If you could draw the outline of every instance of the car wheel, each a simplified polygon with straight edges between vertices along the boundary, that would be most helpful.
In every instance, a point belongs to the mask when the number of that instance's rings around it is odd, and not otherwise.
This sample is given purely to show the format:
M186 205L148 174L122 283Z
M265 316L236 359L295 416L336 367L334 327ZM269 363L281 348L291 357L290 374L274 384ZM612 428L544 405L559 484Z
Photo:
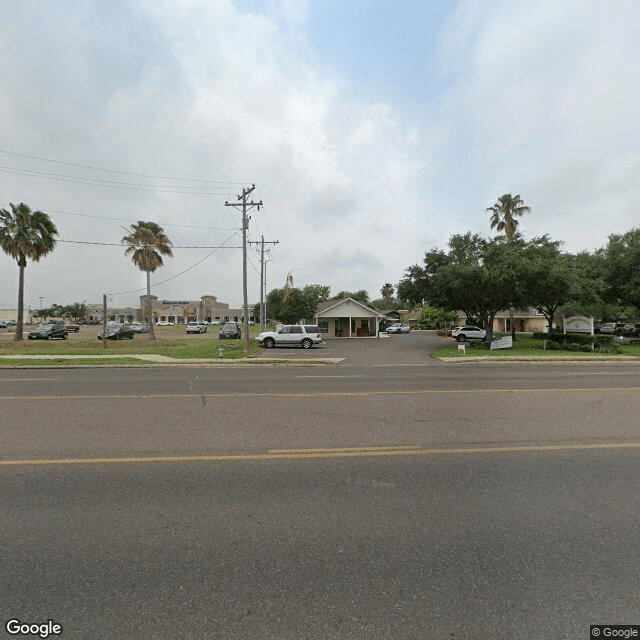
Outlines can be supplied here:
M134 335L132 332L129 336L129 339L134 339Z
M47 336L47 340L51 341L52 339L52 335L48 335L50 336Z
M64 333L66 334L63 334L62 338L65 340L68 339L68 333Z
M457 341L466 341L466 335L462 334L460 334L457 339L459 340Z
M275 346L275 342L273 338L266 338L263 342L265 348L272 348Z
M304 339L301 341L301 345L303 349L310 349L312 346L312 341L308 339Z

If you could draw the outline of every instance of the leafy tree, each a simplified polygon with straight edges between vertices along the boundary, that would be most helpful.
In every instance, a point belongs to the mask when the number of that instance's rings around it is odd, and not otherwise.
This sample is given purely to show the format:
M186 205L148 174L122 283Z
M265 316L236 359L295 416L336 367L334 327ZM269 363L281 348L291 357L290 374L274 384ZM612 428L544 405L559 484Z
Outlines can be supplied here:
M434 284L437 295L435 302L440 306L464 311L468 319L486 329L486 342L492 341L493 321L498 312L515 304L520 298L516 287L518 267L518 253L513 246L498 239L489 241L468 233L464 236L454 236L450 242L452 256L449 264L438 270ZM464 259L460 259L462 249L467 242L469 250Z
M72 304L65 307L65 312L72 318L77 321L84 319L87 315L87 307L85 303L76 302Z
M365 290L360 290L356 292L352 292L342 291L335 295L332 299L344 299L349 297L364 304L369 305L369 293Z
M397 290L397 298L407 302L407 307L417 306L421 306L431 300L433 293L433 283L437 270L449 262L449 256L443 250L433 249L430 251L426 252L423 262L425 266L413 265L407 268L404 276L398 285Z
M421 308L421 311L417 320L417 324L420 329L438 328L447 326L457 321L459 316L458 311L449 311L440 307L426 305Z
M28 259L37 262L55 248L58 230L47 214L40 211L32 211L28 205L21 203L18 205L10 204L11 210L0 209L0 246L5 253L16 260L19 268L19 277L17 322L14 340L19 341L23 340L24 293L24 272Z
M142 271L146 271L147 291L147 308L146 315L148 319L150 329L149 340L155 340L154 322L151 310L151 301L150 274L163 265L162 256L172 256L172 243L164 233L163 228L156 223L139 221L131 226L130 233L122 238L122 243L127 245L125 256L131 256L134 264Z
M580 272L577 266L575 256L560 252L561 242L551 240L545 235L528 243L524 250L521 264L522 284L528 306L535 308L547 318L548 332L551 333L554 318L558 310L579 295L581 283Z
M604 295L607 300L624 305L630 305L640 312L640 228L634 228L624 234L611 234L603 255L605 260L605 274L608 285Z
M522 241L509 242L502 238L488 240L479 235L468 232L463 235L455 235L450 238L448 252L435 249L425 254L424 267L415 264L406 271L405 279L399 284L399 291L413 301L421 301L431 306L463 311L469 321L486 329L488 342L492 339L493 320L498 311L521 304L523 300L519 277L522 246Z
M495 204L486 209L492 213L490 221L491 229L495 228L499 231L505 231L505 235L510 239L515 233L519 222L516 218L530 212L530 207L526 206L519 195L505 194L498 198Z
M318 305L323 302L329 300L330 290L330 286L315 284L304 286L302 290L304 295L307 300L309 306L313 308L312 313L305 317L309 318L315 315Z
M284 299L284 288L271 290L267 295L266 304L269 317L275 319L281 319L281 310Z
M304 319L309 320L315 316L319 304L329 299L330 286L314 284L307 285L301 289L289 286L286 291L286 298L284 289L273 289L267 296L267 304L270 317L277 319L286 324L292 324Z

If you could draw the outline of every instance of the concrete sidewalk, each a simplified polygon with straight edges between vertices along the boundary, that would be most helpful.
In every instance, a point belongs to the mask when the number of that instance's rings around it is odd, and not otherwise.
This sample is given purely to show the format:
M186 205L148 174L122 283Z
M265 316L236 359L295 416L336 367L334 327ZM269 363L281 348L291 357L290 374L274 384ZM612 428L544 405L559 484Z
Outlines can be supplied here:
M250 358L226 359L222 358L191 358L179 359L157 354L128 354L80 355L49 355L45 354L31 355L0 355L0 367L4 361L19 360L33 360L35 365L42 360L93 360L97 361L121 359L134 359L139 360L143 363L148 363L164 365L191 365L214 366L227 366L235 364L246 365L278 364L297 365L334 364L341 362L344 358L316 358L310 359L266 358Z

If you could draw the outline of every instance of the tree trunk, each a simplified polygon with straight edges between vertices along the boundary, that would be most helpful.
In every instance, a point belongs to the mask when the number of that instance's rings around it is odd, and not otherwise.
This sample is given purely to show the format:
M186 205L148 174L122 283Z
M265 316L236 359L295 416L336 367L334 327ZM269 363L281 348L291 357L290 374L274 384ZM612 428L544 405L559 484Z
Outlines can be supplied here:
M147 303L146 301L148 319L149 327L149 340L155 340L156 338L154 328L154 321L152 308L152 304L150 294L150 271L146 271L147 283Z
M18 306L17 312L16 327L14 337L14 341L23 341L23 327L24 305L24 270L26 266L26 259L22 257L18 260L19 272Z
M486 330L485 343L490 344L493 338L493 324L495 316L495 312L494 314L489 314L488 319L486 326Z
M510 323L512 340L514 343L516 339L515 332L514 318L513 311L514 310L510 309Z

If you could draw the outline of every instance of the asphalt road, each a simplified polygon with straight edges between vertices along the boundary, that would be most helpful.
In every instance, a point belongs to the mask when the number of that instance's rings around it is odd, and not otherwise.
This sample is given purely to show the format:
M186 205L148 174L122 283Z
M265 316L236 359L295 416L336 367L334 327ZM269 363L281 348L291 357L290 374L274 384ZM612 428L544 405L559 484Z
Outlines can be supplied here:
M445 365L429 357L433 337L417 334L373 342L367 355L359 342L330 345L347 359L331 367L250 367L201 369L17 370L1 372L0 555L3 571L0 595L4 617L29 622L56 621L68 638L589 638L589 624L640 624L639 569L640 369L637 363Z

